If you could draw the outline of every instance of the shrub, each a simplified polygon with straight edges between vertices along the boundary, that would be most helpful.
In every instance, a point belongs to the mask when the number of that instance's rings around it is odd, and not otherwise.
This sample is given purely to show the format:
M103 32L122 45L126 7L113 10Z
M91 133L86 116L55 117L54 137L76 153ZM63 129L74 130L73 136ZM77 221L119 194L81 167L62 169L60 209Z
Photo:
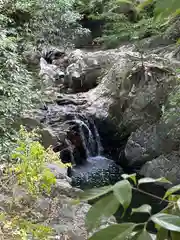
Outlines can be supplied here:
M32 106L32 96L33 94L31 90L32 85L32 81L31 74L27 71L25 66L21 62L21 58L18 53L17 39L8 35L5 30L1 32L0 43L0 50L1 54L0 59L0 70L1 68L0 77L1 81L0 82L0 116L1 114L0 123L0 147L1 159L3 158L2 153L8 153L15 138L16 132L13 127L18 119L21 115L23 111L24 111Z
M38 195L43 192L49 193L53 184L55 184L56 180L54 176L50 170L46 167L46 163L51 162L56 162L60 163L59 157L49 147L47 150L39 143L40 137L35 130L31 132L27 132L27 131L22 125L19 134L19 138L17 141L17 146L14 150L11 155L12 160L16 160L16 163L13 168L13 172L17 173L19 185L23 185L30 193L34 195Z
M40 137L35 130L31 132L27 132L26 128L21 127L19 138L16 142L16 147L11 154L14 164L11 164L4 168L3 174L1 174L1 194L9 195L9 201L6 200L6 207L0 211L0 220L2 232L0 232L0 238L3 233L3 239L29 239L30 235L34 237L33 239L40 239L44 240L49 238L53 231L49 226L38 223L38 216L33 207L36 200L44 194L50 197L51 188L56 182L55 176L52 173L47 167L46 164L50 162L55 162L60 165L61 168L66 167L60 161L58 155L50 149L45 150L43 146L39 142ZM22 190L26 190L23 194ZM18 189L21 189L20 194Z

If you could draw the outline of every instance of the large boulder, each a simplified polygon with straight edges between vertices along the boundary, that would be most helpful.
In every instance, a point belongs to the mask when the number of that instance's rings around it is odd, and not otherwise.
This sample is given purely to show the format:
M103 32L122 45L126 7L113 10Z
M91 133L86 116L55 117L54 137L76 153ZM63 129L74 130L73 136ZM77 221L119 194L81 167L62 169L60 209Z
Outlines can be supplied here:
M132 167L141 167L144 163L146 167L142 169L149 169L148 171L142 170L143 173L147 172L147 177L151 171L153 164L149 163L145 164L147 162L153 160L154 166L156 169L156 175L158 171L160 178L162 171L167 171L166 164L163 169L162 165L163 161L159 161L157 157L161 156L160 159L163 159L163 155L168 155L169 162L172 156L172 163L171 167L176 169L176 163L173 156L174 156L173 151L178 151L180 146L180 124L179 113L180 109L179 104L179 85L173 89L173 91L169 95L165 103L164 103L162 111L163 111L161 118L154 124L149 126L145 125L141 127L131 134L126 145L125 152L127 163L129 165ZM160 164L159 169L157 166L158 162ZM156 160L152 159L156 158Z
M52 64L48 64L46 60L45 59L41 57L40 60L40 71L39 75L43 80L45 84L45 86L50 86L54 84L56 80L63 79L65 75L65 73L59 68L58 67L58 66Z
M99 82L100 78L104 73L106 71L123 55L123 47L120 51L113 50L105 52L105 51L90 52L84 51L77 49L69 53L63 53L59 50L50 50L43 54L40 60L40 77L47 82L51 84L57 81L58 78L62 79L61 83L63 84L66 89L70 89L73 93L80 92L84 92L97 86Z
M168 154L165 154L165 153L154 159L144 164L140 171L140 174L147 177L158 178L163 176L174 184L179 184L180 182L180 158L180 151L172 151Z

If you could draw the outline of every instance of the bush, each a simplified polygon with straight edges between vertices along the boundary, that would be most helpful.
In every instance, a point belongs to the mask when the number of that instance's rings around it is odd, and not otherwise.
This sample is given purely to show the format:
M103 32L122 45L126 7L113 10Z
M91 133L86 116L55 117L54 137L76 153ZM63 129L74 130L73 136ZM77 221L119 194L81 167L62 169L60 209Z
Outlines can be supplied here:
M46 225L40 224L38 220L38 216L33 207L36 200L45 194L46 197L50 196L52 186L56 183L56 179L52 172L47 168L46 164L51 162L59 164L61 168L66 167L60 161L58 155L51 150L50 148L46 150L44 148L39 142L40 137L35 130L31 132L27 132L25 128L21 127L19 138L16 142L16 147L11 154L11 156L15 164L5 165L3 172L0 179L1 194L5 195L6 203L6 208L1 208L0 215L0 222L1 226L0 239L3 234L3 239L27 239L31 236L35 239L43 239L41 240L49 239L49 236L53 233L53 229Z
M1 81L0 82L0 116L1 114L0 123L0 146L1 160L3 157L2 153L8 153L14 140L16 136L16 132L13 127L18 119L21 115L23 111L24 111L32 106L32 96L33 94L31 90L32 84L32 79L31 74L27 71L25 66L22 64L20 55L18 53L18 46L17 39L13 37L8 36L5 30L1 32L0 43L0 50L1 54L0 59L0 70L1 68L0 77Z

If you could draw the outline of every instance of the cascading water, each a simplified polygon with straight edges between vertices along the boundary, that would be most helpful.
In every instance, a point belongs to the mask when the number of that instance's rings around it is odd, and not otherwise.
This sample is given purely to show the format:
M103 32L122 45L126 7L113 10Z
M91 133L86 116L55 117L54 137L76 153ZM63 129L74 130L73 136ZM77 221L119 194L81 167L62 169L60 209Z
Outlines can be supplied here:
M87 159L91 157L103 155L103 149L98 131L93 120L91 118L90 120L86 119L85 118L84 116L80 115L76 115L75 114L74 119L66 121L65 124L73 125L77 125L79 130L79 133L81 138L82 144L86 153L86 157Z
M79 133L72 134L72 135L70 140L74 146L74 151L73 155L76 166L73 167L71 173L72 181L72 185L77 186L83 188L88 188L94 186L102 186L108 184L112 184L116 182L120 177L122 171L121 167L117 166L114 161L106 158L103 154L103 148L98 130L93 119L87 117L83 115L75 113L73 116L71 112L71 119L64 122L67 124L71 127L72 133L74 130ZM78 143L80 138L81 143L82 144ZM81 154L83 151L84 150L84 154ZM84 158L81 161L80 158Z

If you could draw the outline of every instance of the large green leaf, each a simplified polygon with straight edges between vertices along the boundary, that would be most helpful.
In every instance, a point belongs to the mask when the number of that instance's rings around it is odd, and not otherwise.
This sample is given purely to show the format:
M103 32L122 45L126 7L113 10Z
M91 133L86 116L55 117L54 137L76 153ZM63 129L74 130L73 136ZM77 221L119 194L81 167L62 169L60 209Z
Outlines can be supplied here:
M111 191L112 191L112 186L103 186L105 187L98 188L94 188L81 193L80 194L79 196L81 200L87 201L89 200L93 200L99 198L99 197L104 195Z
M126 210L131 202L132 196L132 188L130 182L126 180L121 180L123 181L120 181L113 186L113 191L115 196L123 207L124 209L125 210Z
M166 191L164 198L164 199L168 197L170 195L180 190L180 184L175 186L174 186Z
M141 233L140 231L140 235L139 233L136 239L137 240L153 240L150 234L144 229Z
M112 225L95 233L89 240L119 240L123 240L127 239L128 235L132 232L136 225L137 224L129 223L124 223L122 224L118 224Z
M157 224L163 228L167 229L168 230L173 231L180 232L180 217L178 216L173 215L169 214L159 213L160 214L153 215L151 218L152 221Z
M132 214L138 212L142 213L146 213L151 214L151 209L153 208L149 205L147 204L145 204L143 205L138 208L133 208L132 210Z
M157 239L155 240L164 240L168 239L168 230L163 228L160 228L158 231L157 235L156 236Z
M166 183L170 183L170 184L172 183L165 178L160 178L156 179L152 178L147 177L149 178L143 178L138 181L138 185L146 183L153 183L157 182Z
M112 216L117 210L119 206L119 202L113 194L112 193L108 195L103 197L92 206L88 212L86 218L86 223L89 230L94 229L92 228L98 227L103 216L108 217Z

